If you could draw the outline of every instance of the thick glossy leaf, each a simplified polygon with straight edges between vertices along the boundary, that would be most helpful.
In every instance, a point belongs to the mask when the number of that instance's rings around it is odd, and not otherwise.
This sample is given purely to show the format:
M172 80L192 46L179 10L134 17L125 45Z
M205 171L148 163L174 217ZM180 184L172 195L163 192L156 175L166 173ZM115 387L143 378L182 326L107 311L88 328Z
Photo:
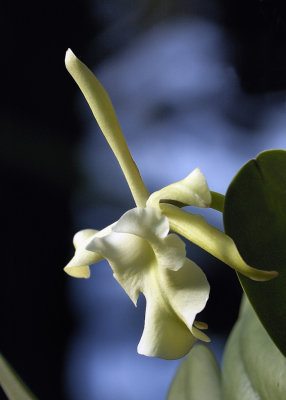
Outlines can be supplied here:
M0 385L7 396L8 400L37 400L34 396L25 385L9 364L0 353Z
M224 215L224 224L226 233L233 238L241 255L246 262L253 267L265 270L275 270L279 272L279 276L268 282L256 282L238 274L241 283L251 303L267 331L282 353L286 356L286 151L280 150L270 150L259 154L257 158L248 162L237 174L230 185L225 198Z
M168 395L167 400L222 400L221 389L221 376L219 367L213 354L207 346L203 345L196 345L191 351L188 357L186 357L180 366L172 382Z
M248 300L244 298L243 309L238 320L233 329L226 345L225 349L222 372L222 382L223 398L229 400L284 400L286 391L286 359L274 344L258 319L255 313L249 304Z

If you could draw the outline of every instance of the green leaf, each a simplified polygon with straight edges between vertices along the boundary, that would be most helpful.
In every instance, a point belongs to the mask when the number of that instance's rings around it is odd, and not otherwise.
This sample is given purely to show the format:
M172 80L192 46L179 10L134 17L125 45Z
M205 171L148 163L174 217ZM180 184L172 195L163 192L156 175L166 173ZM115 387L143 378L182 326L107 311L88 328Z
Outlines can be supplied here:
M20 378L1 354L0 355L0 384L3 389L9 400L36 400L35 396L28 389Z
M180 365L171 385L168 393L167 400L222 400L221 389L221 376L219 367L213 354L207 346L199 344L193 348L189 354Z
M229 400L284 400L286 391L286 359L274 344L265 330L245 297L243 303L243 311L234 327L228 340L225 349L222 371L222 384L223 398Z
M240 282L259 318L273 340L284 355L286 355L286 241L286 151L280 150L270 150L259 154L257 158L246 163L232 181L226 194L224 209L224 221L225 231L234 241L243 259L253 267L264 270L275 270L279 272L279 277L267 282L256 282L238 274Z

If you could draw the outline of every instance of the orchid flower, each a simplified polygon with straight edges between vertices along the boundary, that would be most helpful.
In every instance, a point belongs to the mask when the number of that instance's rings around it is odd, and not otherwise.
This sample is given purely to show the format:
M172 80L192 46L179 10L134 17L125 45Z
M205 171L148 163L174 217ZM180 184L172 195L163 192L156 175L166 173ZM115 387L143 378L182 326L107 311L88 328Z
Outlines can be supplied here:
M146 309L144 330L138 346L138 352L145 355L173 359L179 358L188 353L196 339L209 341L208 337L201 331L208 326L204 323L196 321L196 315L205 307L209 294L209 285L203 271L192 261L186 257L185 244L179 236L169 231L178 233L200 246L236 270L255 280L267 280L273 277L273 272L257 270L247 265L241 257L232 239L217 229L209 225L201 216L189 213L179 208L186 205L215 208L215 203L220 204L220 195L210 192L206 180L198 167L182 180L172 184L150 195L132 158L118 122L110 100L105 90L90 70L68 49L66 56L66 67L81 89L101 129L116 157L122 169L136 204L135 208L128 211L117 221L100 231L89 229L77 233L74 238L75 254L64 270L73 277L89 278L90 273L89 266L105 258L110 264L115 278L136 306L139 293L143 293L146 299Z
M205 329L207 325L195 320L196 314L203 310L209 297L209 285L203 271L192 261L186 257L185 243L175 234L169 234L169 219L161 213L159 209L147 204L159 196L159 191L149 197L146 207L137 207L128 211L116 222L111 226L99 232L92 230L84 230L75 235L74 242L76 249L75 256L65 268L66 272L75 277L89 277L89 265L103 258L107 259L114 273L114 277L124 289L136 306L139 292L143 293L146 299L146 310L144 331L137 349L140 354L168 359L174 359L182 357L188 353L197 338L207 342L209 338L199 329ZM193 197L196 204L204 204L210 200L210 196L205 179L199 169L195 169L184 181L170 185L169 194L177 187L185 185L189 188L189 198ZM200 190L195 194L192 187L197 179L200 183ZM184 189L181 197L178 189L176 199L183 200Z

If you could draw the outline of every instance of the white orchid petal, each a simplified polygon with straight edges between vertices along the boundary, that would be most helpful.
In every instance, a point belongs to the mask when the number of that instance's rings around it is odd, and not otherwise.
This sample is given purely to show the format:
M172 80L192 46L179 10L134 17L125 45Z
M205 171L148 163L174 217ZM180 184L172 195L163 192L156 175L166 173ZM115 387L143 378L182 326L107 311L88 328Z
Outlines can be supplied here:
M103 258L100 254L86 250L86 246L92 237L101 237L106 235L112 231L112 225L107 227L100 231L95 230L91 229L87 229L80 231L76 233L73 239L74 246L76 250L74 256L64 269L65 272L69 275L78 278L89 278L90 272L89 265L93 264L99 261Z
M173 271L167 270L168 280L170 283L171 303L174 310L191 330L192 329L196 314L203 310L209 297L210 286L204 273L198 265L186 257L183 267L177 271Z
M111 234L102 238L94 237L88 246L89 250L97 252L107 259L114 273L114 277L120 284L136 306L139 293L142 287L146 271L155 259L154 253L151 246L143 239L132 234L112 232Z
M166 238L159 242L158 242L156 248L154 245L153 248L155 253L159 264L163 267L176 271L181 268L185 261L186 252L185 243L175 234L169 234Z
M168 219L158 210L154 208L143 208L137 207L126 212L111 229L115 232L130 233L146 239L152 242L152 241L156 242L158 239L162 239L166 237L169 231L169 226Z
M154 357L158 357L166 359L177 359L183 357L188 353L197 339L192 335L190 331L182 321L159 301L157 302L155 296L151 297L146 299L146 310L144 331L137 348L138 353L147 356Z
M183 205L189 205L199 207L209 207L211 203L211 195L205 178L199 168L195 168L187 177L182 180L169 185L165 187L160 190L153 193L149 198L147 202L147 206L155 207L159 207L160 201L168 202L168 201L180 203Z
M77 249L80 247L84 247L85 244L87 240L88 239L97 233L98 233L98 231L94 229L83 229L83 230L76 233L73 238L73 244L75 249Z
M138 352L142 354L169 359L175 359L184 356L190 350L198 335L195 327L195 336L192 331L196 314L204 308L209 296L209 285L205 276L201 269L194 263L186 258L183 267L177 271L173 271L166 269L158 269L154 272L150 272L149 279L145 281L143 292L146 298L146 311L144 331L138 347ZM205 339L206 335L201 335Z

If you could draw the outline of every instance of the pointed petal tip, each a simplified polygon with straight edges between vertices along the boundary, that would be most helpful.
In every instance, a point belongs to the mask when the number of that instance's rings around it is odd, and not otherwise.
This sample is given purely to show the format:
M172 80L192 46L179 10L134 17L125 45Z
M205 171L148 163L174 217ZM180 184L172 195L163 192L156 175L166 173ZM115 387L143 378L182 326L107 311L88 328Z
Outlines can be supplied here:
M279 276L279 272L274 270L272 271L264 271L252 268L254 270L254 276L248 276L252 279L258 281L265 282L273 279ZM247 276L249 275L244 274Z
M90 271L89 266L85 266L77 267L71 266L68 264L64 269L65 273L66 273L70 276L76 278L83 278L88 279L90 276Z
M65 63L67 70L69 66L74 60L78 59L77 58L73 52L70 48L68 48L65 55Z
M75 55L71 49L69 47L66 52L66 57L75 57Z
M239 268L234 267L234 269L238 272L242 274L252 280L260 282L266 282L271 280L279 276L279 272L274 270L268 271L270 270L263 270L252 267L246 264Z

